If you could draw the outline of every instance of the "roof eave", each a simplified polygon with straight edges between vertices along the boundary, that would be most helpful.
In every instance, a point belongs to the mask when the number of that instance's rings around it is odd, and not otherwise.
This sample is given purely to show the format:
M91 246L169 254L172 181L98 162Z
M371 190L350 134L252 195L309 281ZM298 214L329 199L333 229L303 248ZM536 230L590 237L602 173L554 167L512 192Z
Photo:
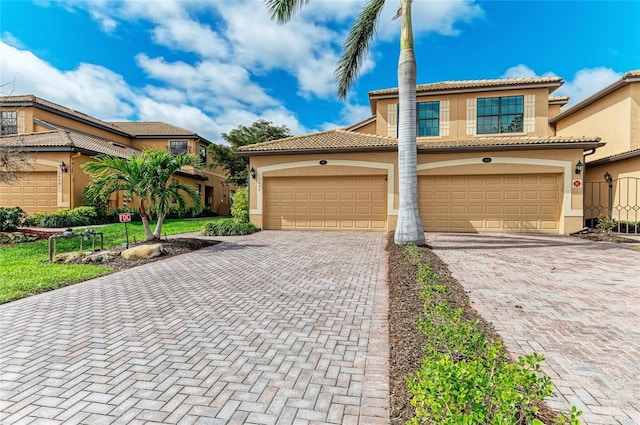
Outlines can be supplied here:
M507 151L536 150L565 149L579 149L588 150L604 146L606 143L593 141L593 142L552 143L530 144L497 145L481 146L461 146L439 147L430 147L427 145L418 145L418 152L443 153L468 152L484 152Z
M264 151L238 151L237 155L241 157L264 156L287 155L316 154L346 153L359 152L383 152L396 151L398 146L379 146L377 147L360 147L338 148L325 148L303 149L274 150Z
M471 93L494 91L519 90L537 88L550 88L550 93L562 85L562 80L557 82L531 83L516 85L504 85L479 87L463 88L443 89L416 91L416 95L419 96L423 94L434 95L450 94ZM387 93L376 95L375 92L369 92L370 104L373 99L377 100L380 99L394 98L398 97L398 90L394 89L395 91L391 93Z
M611 156L587 162L587 166L594 166L616 162L637 157L640 157L640 149L632 151L621 154Z

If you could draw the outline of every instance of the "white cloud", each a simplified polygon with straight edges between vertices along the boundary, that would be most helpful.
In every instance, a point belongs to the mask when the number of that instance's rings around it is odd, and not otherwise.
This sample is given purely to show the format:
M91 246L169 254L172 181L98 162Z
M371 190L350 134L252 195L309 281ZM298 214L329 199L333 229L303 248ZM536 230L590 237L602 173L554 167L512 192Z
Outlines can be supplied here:
M569 106L575 104L621 78L621 74L609 68L603 67L589 68L579 70L570 81L569 76L559 76L564 79L565 83L553 93L553 95L570 97ZM508 69L500 78L514 78L524 77L526 78L537 77L558 76L554 73L549 71L541 75L537 73L525 64L519 64Z
M551 72L547 72L541 75L539 75L533 70L526 65L522 64L519 64L508 69L500 78L524 78L547 77L552 77L556 75Z
M197 22L187 19L180 18L176 19L170 19L159 24L153 31L154 40L159 44L178 50L188 52L193 52L208 58L220 58L228 55L228 49L227 42L223 39L210 28Z
M5 82L15 80L12 94L34 94L40 97L106 120L113 120L126 118L134 112L131 103L133 92L121 76L106 68L91 64L81 63L77 69L69 71L61 71L37 57L29 51L19 49L0 41L0 57L4 58L0 73L0 81Z
M580 70L576 73L571 81L566 80L565 84L558 89L554 94L570 97L570 105L575 104L609 85L622 77L622 74L615 71L609 68L602 67L586 69Z

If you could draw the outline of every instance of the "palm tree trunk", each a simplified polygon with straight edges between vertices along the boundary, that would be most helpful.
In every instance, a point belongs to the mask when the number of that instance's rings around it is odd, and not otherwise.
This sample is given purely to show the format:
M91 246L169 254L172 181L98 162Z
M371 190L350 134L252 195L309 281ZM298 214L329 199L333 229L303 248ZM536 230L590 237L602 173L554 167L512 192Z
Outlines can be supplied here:
M145 207L144 206L144 201L142 198L140 201L140 206L139 210L141 218L145 232L145 241L149 241L154 239L154 235L151 230L150 227L148 218Z
M153 233L154 238L156 239L160 239L161 237L161 230L165 216L163 215L158 215L157 220L156 227Z
M416 105L416 63L413 45L413 38L411 24L411 0L401 0L401 48L398 69L399 107L398 160L399 184L399 214L394 236L395 243L399 245L415 244L420 245L425 243L424 231L420 219L418 207L417 172Z

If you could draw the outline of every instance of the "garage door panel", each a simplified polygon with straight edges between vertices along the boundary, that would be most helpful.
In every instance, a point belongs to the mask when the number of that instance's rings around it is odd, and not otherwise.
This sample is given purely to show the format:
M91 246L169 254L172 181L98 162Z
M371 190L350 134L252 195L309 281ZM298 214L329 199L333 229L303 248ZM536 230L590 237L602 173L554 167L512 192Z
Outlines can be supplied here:
M32 214L36 212L52 212L58 210L58 180L56 172L29 172L23 174L19 179L10 186L4 185L0 185L0 207L8 207L21 206L28 214Z
M265 211L265 225L267 229L318 229L337 230L347 229L362 230L385 230L387 221L386 200L386 182L384 176L347 176L343 177L277 177L265 179L264 207Z
M423 225L426 230L463 231L517 231L558 232L561 202L561 175L497 175L495 176L420 176L419 181L419 205Z

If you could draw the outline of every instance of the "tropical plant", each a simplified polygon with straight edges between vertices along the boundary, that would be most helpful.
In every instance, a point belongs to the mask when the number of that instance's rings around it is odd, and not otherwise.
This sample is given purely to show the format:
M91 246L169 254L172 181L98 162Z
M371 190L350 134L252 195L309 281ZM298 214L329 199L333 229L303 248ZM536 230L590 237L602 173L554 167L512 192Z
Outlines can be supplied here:
M235 222L240 223L245 223L249 222L249 203L248 188L244 187L238 189L235 193L233 197L233 203L231 207L231 214Z
M424 245L425 239L418 208L416 122L416 65L411 16L411 0L400 0L400 7L397 15L400 19L400 54L398 68L399 111L398 152L399 187L399 214L394 237L395 243L401 245L413 244ZM355 81L360 67L369 49L385 0L368 0L349 33L343 47L343 54L338 63L336 74L339 98L344 99L349 89ZM307 4L311 0L264 0L272 17L280 23L287 23L294 14Z
M285 138L292 136L288 127L284 125L280 126L276 126L271 122L264 120L259 120L248 126L241 125L227 133L222 133L222 137L230 146L213 144L209 146L208 151L211 161L210 167L222 167L228 174L227 182L239 186L246 186L248 177L247 165L246 160L236 155L239 147L257 143Z
M85 163L82 167L90 175L91 180L86 192L89 198L94 198L104 197L118 191L123 191L126 198L138 202L140 215L145 231L146 240L160 239L162 226L167 214L170 210L172 202L177 203L179 208L186 208L188 198L192 201L195 210L200 211L202 207L200 197L193 186L180 183L176 180L172 180L172 176L183 167L188 166L199 168L200 160L197 156L190 154L173 155L166 151L155 149L147 149L138 155L134 154L125 159L111 156L103 156L94 161ZM157 220L155 229L152 233L149 222L154 214Z

